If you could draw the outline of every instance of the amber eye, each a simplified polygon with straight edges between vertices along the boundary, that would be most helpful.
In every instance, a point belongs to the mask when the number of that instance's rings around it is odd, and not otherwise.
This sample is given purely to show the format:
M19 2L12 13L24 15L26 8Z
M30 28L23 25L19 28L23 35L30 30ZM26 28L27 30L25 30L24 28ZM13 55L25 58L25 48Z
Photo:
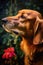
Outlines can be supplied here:
M27 13L27 15L30 15L32 13Z
M20 17L23 18L27 18L22 14Z

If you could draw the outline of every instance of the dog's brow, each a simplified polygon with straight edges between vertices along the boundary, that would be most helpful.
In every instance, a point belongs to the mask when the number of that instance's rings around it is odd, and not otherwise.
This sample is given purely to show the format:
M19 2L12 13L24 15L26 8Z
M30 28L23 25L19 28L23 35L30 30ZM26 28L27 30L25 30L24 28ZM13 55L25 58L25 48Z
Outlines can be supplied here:
M32 13L27 13L29 15Z
M26 18L23 13L20 17L19 15L19 18L24 18L25 19Z
M12 19L14 20L18 20L17 17L16 19Z

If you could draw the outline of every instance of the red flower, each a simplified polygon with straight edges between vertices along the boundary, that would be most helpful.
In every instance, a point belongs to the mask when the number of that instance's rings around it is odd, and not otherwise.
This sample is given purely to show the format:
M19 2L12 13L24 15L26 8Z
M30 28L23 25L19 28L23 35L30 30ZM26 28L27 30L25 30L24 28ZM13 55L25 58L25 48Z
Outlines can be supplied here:
M4 58L8 59L14 57L12 56L16 56L15 52L13 51L15 51L14 48L15 47L12 47L8 48L4 50L4 54L2 56L3 60Z
M14 47L10 47L10 48L4 50L4 52L14 52L14 50L15 52Z

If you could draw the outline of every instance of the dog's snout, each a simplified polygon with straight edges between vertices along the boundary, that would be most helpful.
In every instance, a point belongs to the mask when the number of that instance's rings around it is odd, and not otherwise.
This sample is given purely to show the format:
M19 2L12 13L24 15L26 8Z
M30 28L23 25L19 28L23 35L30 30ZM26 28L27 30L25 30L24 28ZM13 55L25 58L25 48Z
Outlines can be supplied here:
M14 22L14 24L16 27L19 23L18 22Z
M7 23L7 19L5 18L2 19L2 24L6 24Z
M2 23L2 24L6 24L7 22L7 20L3 20Z

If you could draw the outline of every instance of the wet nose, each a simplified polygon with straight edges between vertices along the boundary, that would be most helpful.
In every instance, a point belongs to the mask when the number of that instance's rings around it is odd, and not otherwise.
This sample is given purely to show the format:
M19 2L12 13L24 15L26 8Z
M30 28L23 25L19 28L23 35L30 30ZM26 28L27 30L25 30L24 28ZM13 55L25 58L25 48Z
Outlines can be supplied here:
M5 23L8 22L4 20L1 22Z
M7 21L4 17L2 20L2 24L6 24Z
M2 24L5 24L9 21L6 20L2 20Z

